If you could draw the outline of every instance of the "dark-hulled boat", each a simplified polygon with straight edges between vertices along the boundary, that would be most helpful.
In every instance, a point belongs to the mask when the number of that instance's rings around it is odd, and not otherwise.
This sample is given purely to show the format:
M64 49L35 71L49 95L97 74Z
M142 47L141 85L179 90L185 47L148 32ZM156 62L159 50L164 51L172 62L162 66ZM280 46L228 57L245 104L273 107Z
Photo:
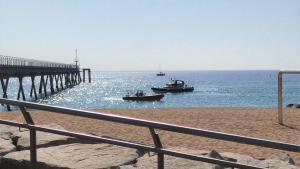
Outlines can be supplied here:
M159 65L159 71L160 69L159 73L155 74L158 76L165 76L165 72L164 74L161 70L161 65Z
M155 75L159 76L165 76L165 73L161 72L160 72Z
M162 87L154 87L150 88L155 92L157 93L170 92L174 93L181 92L192 92L194 89L194 87L185 85L185 82L181 80L172 80L171 78L171 82L167 83L166 86Z
M150 95L146 95L142 90L138 90L134 95L129 95L128 93L124 98L123 96L123 100L132 101L159 101L165 96L162 94Z

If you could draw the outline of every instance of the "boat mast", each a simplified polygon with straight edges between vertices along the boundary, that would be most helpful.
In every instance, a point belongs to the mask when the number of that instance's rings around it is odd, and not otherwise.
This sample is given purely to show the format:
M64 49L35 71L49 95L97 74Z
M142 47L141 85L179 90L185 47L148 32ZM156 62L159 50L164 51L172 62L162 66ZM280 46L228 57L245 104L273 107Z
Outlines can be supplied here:
M161 74L161 64L159 64L159 71Z
M75 57L76 68L78 68L78 61L79 63L77 53L77 48L75 49L76 59Z

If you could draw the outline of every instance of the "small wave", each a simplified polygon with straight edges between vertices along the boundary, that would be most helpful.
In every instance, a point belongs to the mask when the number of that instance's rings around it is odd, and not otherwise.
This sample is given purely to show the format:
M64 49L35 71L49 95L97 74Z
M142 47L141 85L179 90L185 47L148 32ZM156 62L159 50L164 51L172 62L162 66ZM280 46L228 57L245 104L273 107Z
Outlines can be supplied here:
M121 101L122 99L123 98L115 97L103 97L103 100L108 101Z

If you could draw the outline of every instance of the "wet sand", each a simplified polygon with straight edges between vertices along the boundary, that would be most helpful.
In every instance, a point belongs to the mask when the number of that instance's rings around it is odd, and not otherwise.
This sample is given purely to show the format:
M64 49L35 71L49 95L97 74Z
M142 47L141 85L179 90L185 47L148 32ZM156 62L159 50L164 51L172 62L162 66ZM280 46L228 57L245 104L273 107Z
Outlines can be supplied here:
M121 115L150 120L158 121L175 124L223 132L280 141L297 144L300 144L300 110L294 109L286 109L284 115L284 126L277 124L277 113L275 109L241 108L179 108L177 109L129 109L93 110L101 112ZM152 145L152 139L147 128L133 126L72 116L40 111L33 111L32 115L36 124L46 124L55 123L60 125L69 130L94 134L102 136L112 137L145 144ZM221 152L231 152L249 155L258 159L271 158L286 153L290 154L295 160L298 165L300 164L300 153L287 152L279 150L224 141L195 136L164 131L158 131L164 147L170 148L177 147L197 150L210 150L214 149ZM20 112L4 112L0 114L0 119L7 119L22 122L23 118Z

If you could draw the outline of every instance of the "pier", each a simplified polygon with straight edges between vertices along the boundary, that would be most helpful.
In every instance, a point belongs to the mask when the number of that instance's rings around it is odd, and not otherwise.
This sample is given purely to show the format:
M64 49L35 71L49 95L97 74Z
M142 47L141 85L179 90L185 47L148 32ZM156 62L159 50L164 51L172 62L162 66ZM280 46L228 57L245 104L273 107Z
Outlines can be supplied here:
M68 64L52 62L21 58L9 56L0 55L0 78L3 94L2 98L8 98L8 92L9 80L13 78L18 79L18 89L17 100L20 100L20 98L24 101L26 101L26 96L24 90L23 83L23 79L28 76L31 80L31 85L30 94L31 100L36 100L39 98L48 97L49 93L52 94L74 86L82 83L81 72L76 60L76 64ZM88 70L89 82L91 82L91 73L90 69L86 68L83 72L85 82L85 70ZM50 92L47 91L48 85L50 85ZM10 108L7 104L7 109L10 110Z

